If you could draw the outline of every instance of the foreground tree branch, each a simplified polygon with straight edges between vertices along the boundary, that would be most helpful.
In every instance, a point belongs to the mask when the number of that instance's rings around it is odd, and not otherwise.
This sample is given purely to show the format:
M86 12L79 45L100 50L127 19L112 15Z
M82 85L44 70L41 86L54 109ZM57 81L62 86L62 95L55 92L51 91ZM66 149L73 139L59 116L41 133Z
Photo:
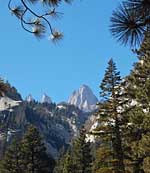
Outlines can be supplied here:
M121 5L115 10L113 12L111 19L111 24L110 29L113 36L120 42L125 45L128 44L132 47L139 46L142 42L145 36L145 33L150 30L150 0L125 0L127 1L123 1Z
M53 28L52 23L52 18L59 18L60 15L63 15L63 13L59 12L56 11L56 9L59 5L62 2L71 3L72 0L19 0L19 5L17 1L13 0L9 0L8 4L8 8L11 12L14 15L20 20L22 28L29 33L33 34L34 35L38 38L42 38L44 36L48 34L50 39L55 42L63 38L63 33L58 30ZM13 5L17 2L18 5Z

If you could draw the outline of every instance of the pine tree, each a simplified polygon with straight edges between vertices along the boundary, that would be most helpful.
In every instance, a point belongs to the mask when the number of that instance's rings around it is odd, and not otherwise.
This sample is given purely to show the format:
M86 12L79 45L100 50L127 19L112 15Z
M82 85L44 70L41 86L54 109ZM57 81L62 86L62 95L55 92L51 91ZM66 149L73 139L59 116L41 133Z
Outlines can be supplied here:
M60 155L59 159L58 159L55 167L53 173L74 173L74 168L73 161L72 152L71 154L70 148L65 152L67 153L62 153L64 154Z
M139 60L143 57L143 56L148 55L150 54L150 43L149 45L150 37L150 31L146 31L148 32L145 32L143 41L141 45L140 46L139 50L136 50L136 52L138 56Z
M30 126L27 131L22 141L22 149L21 151L23 156L22 165L24 166L23 173L51 173L54 167L55 163L53 159L47 155L46 150L44 143L43 143L41 138L39 132L36 127L32 126Z
M20 173L22 172L21 163L21 158L22 160L21 153L21 149L20 142L17 142L17 140L14 140L13 142L6 152L3 160L2 161L1 166L0 173Z
M71 153L68 151L65 155L64 159L64 163L62 172L65 173L73 173L74 171L73 159Z
M92 160L91 149L91 145L90 143L86 141L86 132L84 128L82 127L80 131L79 137L73 142L72 146L65 155L60 161L64 163L63 166L62 172L60 173L91 173L92 171Z
M143 43L140 48L138 52L138 54L139 62L138 62L134 64L134 68L126 79L128 86L127 84L128 97L132 99L132 102L136 103L135 104L135 108L130 111L128 115L130 124L130 132L129 130L130 136L128 137L128 141L127 143L130 149L131 153L131 159L133 163L133 167L132 171L135 173L139 173L144 172L145 168L147 171L147 166L146 166L149 160L150 155L147 153L149 153L150 143L150 136L149 132L150 126L150 107L149 109L150 101L150 54L149 50L150 46L150 37L149 33L147 33Z
M0 173L52 173L55 163L54 159L48 155L47 156L46 149L38 131L37 128L31 125L29 127L22 140L19 142L16 140L14 141L6 153L4 159L2 160Z
M100 95L102 99L102 103L99 103L99 111L97 112L98 120L100 124L100 127L94 130L93 133L99 135L100 137L101 142L99 150L99 153L101 153L101 157L100 155L95 159L99 159L100 165L98 169L98 173L111 172L119 173L123 173L125 172L123 144L122 143L123 136L122 133L122 127L125 122L124 118L122 115L124 112L122 107L126 102L125 98L124 100L123 98L123 94L124 96L121 86L121 79L120 74L117 70L116 66L112 59L109 60L108 65L104 77L100 86L101 90Z
M102 145L96 149L95 160L94 158L93 165L93 173L112 173L113 171L109 163L110 163L110 158L111 154L112 154L109 146L107 147L104 145L103 147Z
M126 0L122 2L116 10L114 10L111 19L111 31L113 36L120 42L125 45L128 43L132 46L139 46L143 41L145 34L150 28L150 20L149 22L150 16L150 1L148 0Z
M80 130L80 133L78 138L74 141L73 148L73 152L72 154L73 158L73 162L75 170L75 173L91 173L92 171L92 159L90 142L87 142L86 139L86 131L83 126Z

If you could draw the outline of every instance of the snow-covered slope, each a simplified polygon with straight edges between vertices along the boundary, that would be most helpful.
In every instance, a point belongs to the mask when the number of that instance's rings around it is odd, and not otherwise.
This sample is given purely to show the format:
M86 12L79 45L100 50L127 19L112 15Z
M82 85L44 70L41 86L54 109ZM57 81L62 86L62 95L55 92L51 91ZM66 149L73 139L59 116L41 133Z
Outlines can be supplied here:
M19 106L19 103L22 101L17 101L11 99L11 98L4 96L6 97L0 97L0 111L8 110L9 109L10 110L14 107Z
M44 92L43 96L42 94L41 103L47 103L51 104L52 102L51 98L46 94Z
M96 109L96 104L98 101L97 97L93 94L92 90L86 85L82 85L78 90L73 92L68 101L68 103L76 106L80 109L86 112L90 112Z

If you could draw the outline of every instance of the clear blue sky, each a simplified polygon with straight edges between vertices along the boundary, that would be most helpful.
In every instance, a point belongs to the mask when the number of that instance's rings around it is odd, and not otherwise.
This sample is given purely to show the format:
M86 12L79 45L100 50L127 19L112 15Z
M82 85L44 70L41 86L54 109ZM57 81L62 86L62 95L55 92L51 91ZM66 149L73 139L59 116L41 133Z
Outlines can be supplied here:
M22 95L24 97L31 93L35 99L39 99L44 92L51 96L52 100L56 102L67 100L72 91L80 87L80 85L85 84L89 85L96 95L99 96L99 85L104 73L108 61L111 57L114 58L118 68L121 72L122 76L129 74L133 63L137 60L128 47L124 47L118 43L112 37L109 31L110 17L113 9L117 7L119 0L111 0L107 1L101 0L90 1L84 0L74 0L73 5L63 5L60 10L64 12L64 15L62 19L55 22L55 26L61 28L65 36L63 40L57 45L53 44L46 38L39 41L31 35L22 29L18 20L10 14L7 8L7 0L1 2L0 10L1 12L0 19L1 23L0 32L0 56L1 60L0 67L0 75L14 85Z

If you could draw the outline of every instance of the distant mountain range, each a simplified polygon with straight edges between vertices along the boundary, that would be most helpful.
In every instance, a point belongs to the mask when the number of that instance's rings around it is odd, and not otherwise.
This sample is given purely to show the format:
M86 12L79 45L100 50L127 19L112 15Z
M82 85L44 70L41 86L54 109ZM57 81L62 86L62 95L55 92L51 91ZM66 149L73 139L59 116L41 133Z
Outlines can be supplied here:
M85 85L83 85L78 89L73 92L69 98L68 102L65 102L71 105L73 105L77 107L81 110L85 112L91 112L95 110L96 109L96 105L98 101L97 97L94 94L90 88L90 87L84 84ZM51 97L46 94L47 93L44 93L41 98L40 104L41 103L47 103L51 104L52 102ZM35 101L31 94L29 94L26 98L25 100L28 102L30 102Z
M45 93L44 93L41 98L40 104L41 103L47 103L51 104L52 102L51 98ZM25 101L30 102L36 101L35 100L31 94L30 94L26 97Z
M28 125L31 124L35 125L39 130L47 146L47 150L52 156L56 158L59 154L60 150L67 147L75 136L78 135L78 130L86 121L91 115L93 110L95 110L97 101L98 101L89 87L85 85L82 86L70 96L69 102L62 102L58 104L54 103L51 99L47 94L43 94L40 102L36 101L31 94L24 100L22 98L15 88L9 85L9 91L7 92L5 97L0 97L0 156L1 158L7 145L9 145L15 136L20 138L25 132Z

